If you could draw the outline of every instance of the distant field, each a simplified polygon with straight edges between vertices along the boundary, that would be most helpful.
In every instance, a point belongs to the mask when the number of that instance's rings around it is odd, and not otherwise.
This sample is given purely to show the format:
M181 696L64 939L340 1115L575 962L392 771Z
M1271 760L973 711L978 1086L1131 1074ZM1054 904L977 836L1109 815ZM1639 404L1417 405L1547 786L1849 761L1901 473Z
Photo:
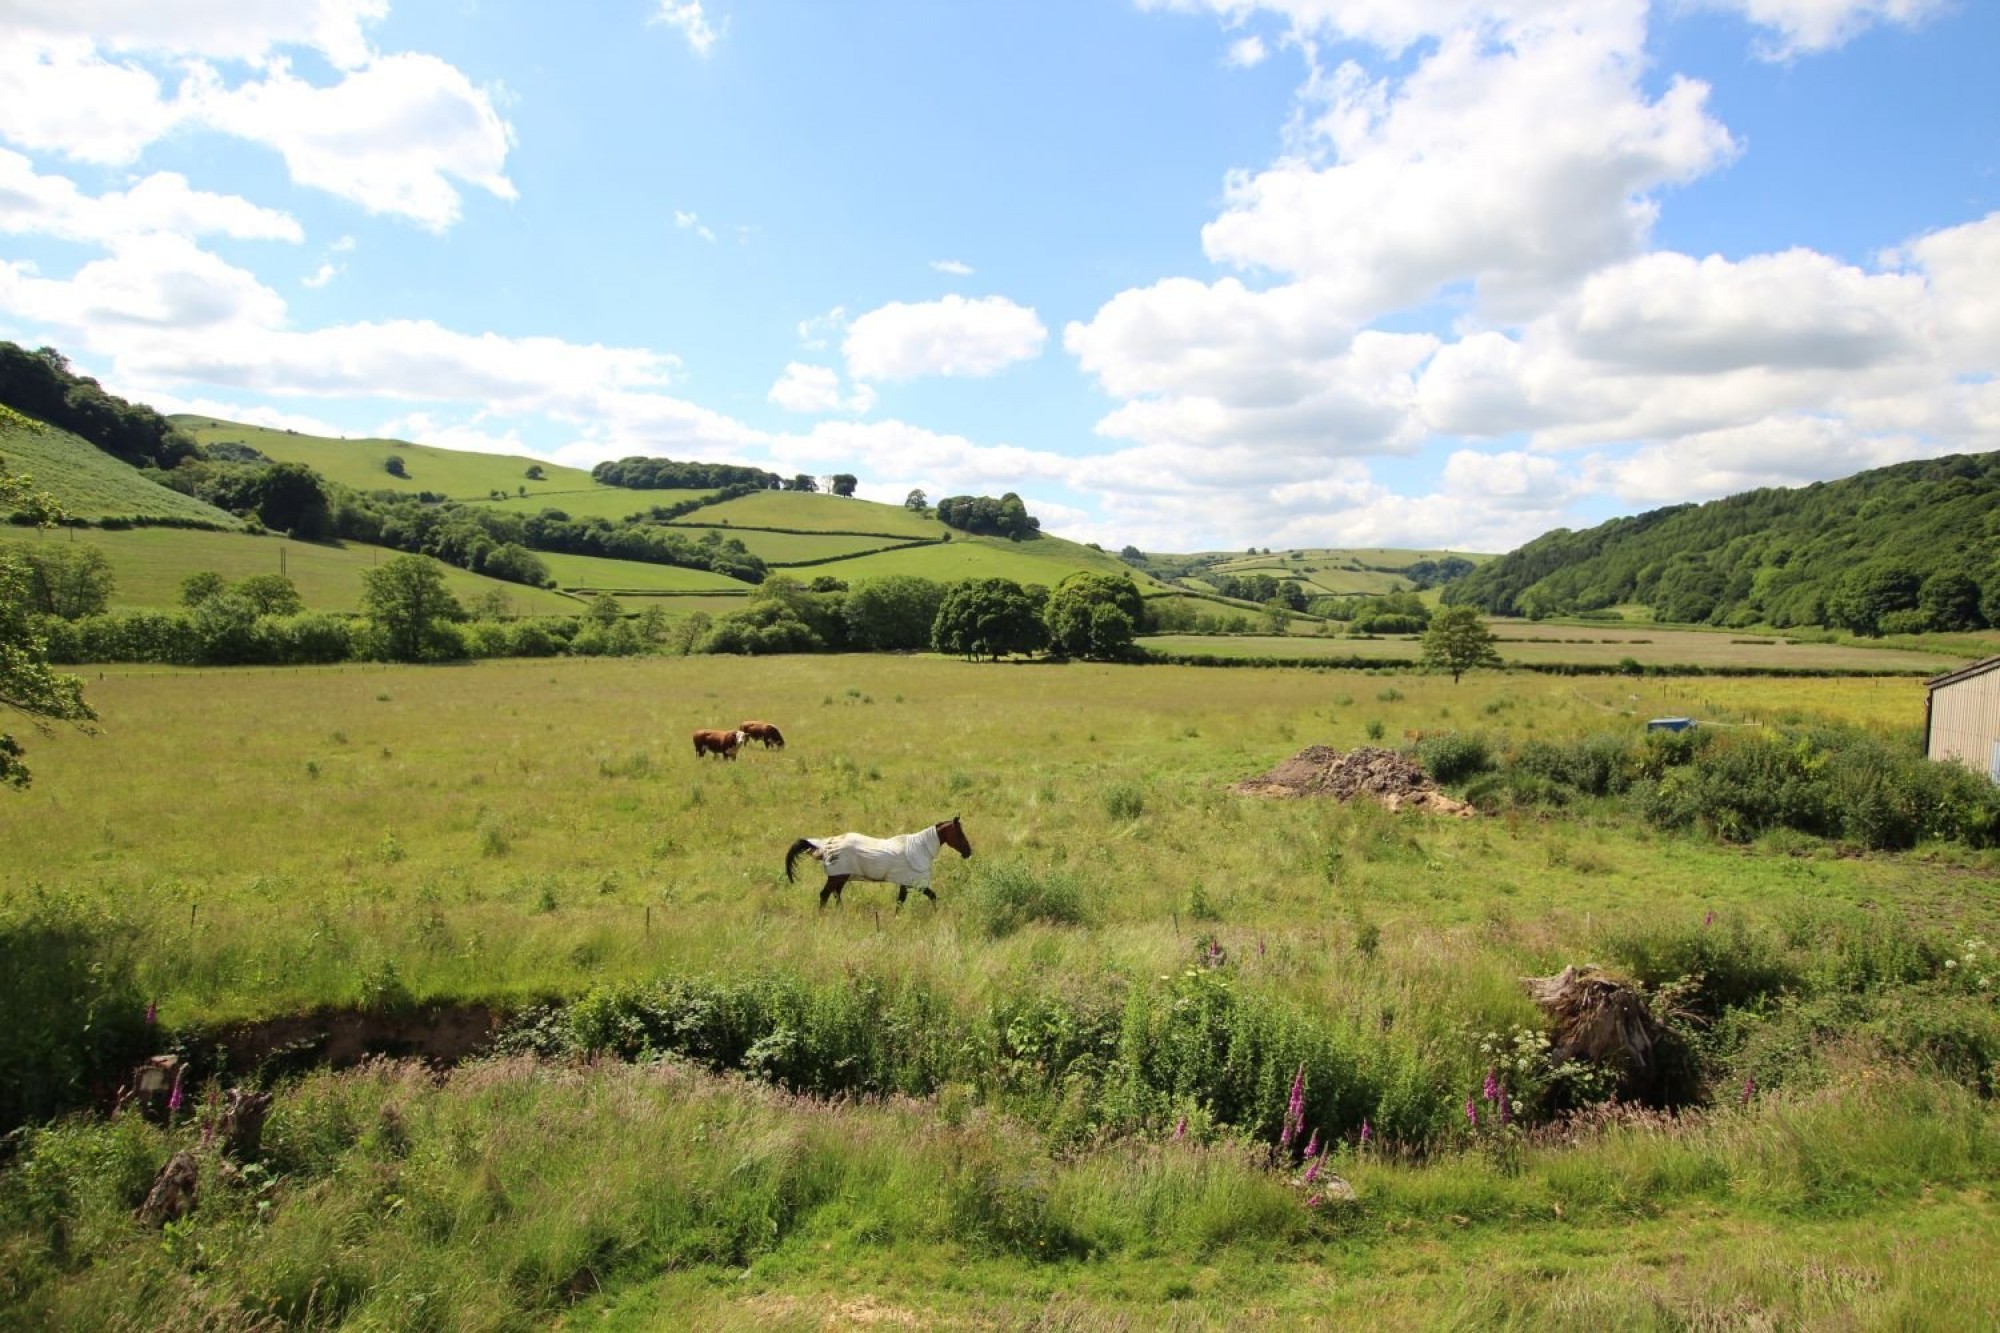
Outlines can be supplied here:
M1498 644L1503 661L1528 665L1571 663L1582 665L1614 665L1628 658L1649 666L1684 665L1708 667L1790 667L1830 670L1940 672L1961 664L1963 659L1930 653L1833 645L1737 644L1727 636L1688 631L1656 631L1650 634L1608 642L1564 642L1557 638ZM1416 635L1366 639L1299 634L1290 636L1157 635L1141 639L1142 645L1157 651L1237 658L1274 657L1311 657L1413 660L1422 652Z
M636 490L628 488L592 485L588 489L538 492L531 489L529 496L485 501L495 511L514 512L532 515L553 508L577 519L602 518L614 521L645 513L655 507L667 507L693 498L713 494L712 490Z
M858 556L888 548L913 539L830 534L810 536L797 534L718 529L726 536L733 536L740 540L751 553L774 565ZM809 580L818 572L815 566L793 571L795 577Z
M541 552L538 556L559 584L565 588L670 591L716 589L733 589L747 591L749 585L713 572L682 567L581 555Z
M240 520L203 502L157 484L144 473L102 451L81 438L49 426L34 432L0 423L0 459L10 473L31 475L36 488L56 497L66 512L77 518L122 517L179 517L239 528Z
M415 495L424 490L457 498L479 498L498 490L514 496L523 487L531 497L549 492L599 489L588 472L528 457L470 453L410 442L375 438L331 439L183 414L171 419L202 443L231 442L249 445L275 460L306 464L328 479L360 490L389 490ZM391 476L383 467L391 454L403 458L408 478ZM525 476L529 466L540 466L545 478L539 482Z
M169 608L179 605L179 584L190 574L211 569L233 582L254 574L285 572L294 582L309 610L355 613L361 606L363 571L400 553L362 544L328 545L243 533L143 528L129 530L69 529L40 533L22 532L19 538L27 541L74 542L103 549L117 578L112 597L113 608ZM470 601L497 587L506 594L516 614L577 614L580 604L557 593L496 580L444 565L446 584L461 601ZM8 538L9 530L0 530L0 541Z
M748 595L748 589L741 593L704 595L670 595L654 592L616 590L615 594L624 610L631 614L656 608L669 617L681 617L700 612L712 616L743 609Z
M1113 556L1051 536L1019 544L1002 539L955 534L950 543L882 552L818 566L797 572L808 575L828 574L848 581L892 575L912 575L942 582L994 577L1053 587L1065 577L1082 569L1131 575L1143 591L1165 590L1167 586L1127 566Z
M781 528L817 532L841 531L879 533L909 538L936 538L951 532L944 524L903 508L861 500L821 494L765 491L706 507L685 516L680 522L686 525L721 525Z

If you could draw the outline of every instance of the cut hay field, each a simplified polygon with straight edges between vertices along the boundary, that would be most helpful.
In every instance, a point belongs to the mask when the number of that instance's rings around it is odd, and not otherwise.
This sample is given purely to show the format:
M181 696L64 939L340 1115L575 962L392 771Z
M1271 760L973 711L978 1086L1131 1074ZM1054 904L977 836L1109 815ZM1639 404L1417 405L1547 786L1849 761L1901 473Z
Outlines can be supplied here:
M1838 644L1731 641L1739 636L1699 631L1650 629L1636 636L1592 633L1585 630L1542 627L1535 637L1517 636L1513 622L1492 622L1503 662L1523 664L1615 666L1629 658L1643 666L1698 666L1704 668L1793 668L1834 671L1894 671L1931 675L1964 664L1962 655ZM1141 646L1163 653L1238 658L1278 657L1415 661L1422 651L1418 635L1359 639L1303 632L1285 636L1152 635L1140 639Z
M255 448L275 461L303 463L328 479L364 491L385 490L412 495L427 491L457 499L482 498L497 490L511 497L524 487L530 498L553 492L600 489L586 470L561 466L531 457L473 453L400 440L372 438L328 438L198 416L176 415L170 419L202 444L232 442ZM403 458L409 476L401 479L383 470L391 454ZM541 481L528 479L526 470L537 465L544 474Z
M309 543L272 535L140 527L128 530L68 529L45 531L0 529L0 539L30 542L72 542L103 550L114 572L112 608L166 609L178 606L181 581L193 573L212 570L233 583L251 575L284 573L293 580L309 610L352 613L361 610L364 571L400 553L357 543ZM504 594L516 615L577 615L579 603L558 593L493 579L451 566L440 566L448 589L467 604L496 589Z
M37 489L53 496L70 516L78 518L127 517L170 518L192 520L232 529L242 526L239 520L224 511L155 483L139 470L102 451L81 438L39 422L33 430L9 420L0 420L0 463L13 475L30 475Z
M131 1218L156 1168L183 1146L214 1170L195 1097L176 1126L83 1117L27 1134L0 1175L0 1329L321 1327L1077 1328L1979 1326L2000 1299L2000 1114L1952 1052L2000 1051L1992 1017L1940 967L1963 938L2000 938L1997 853L1953 846L1868 856L1798 838L1741 846L1657 831L1597 802L1464 820L1232 795L1228 787L1309 745L1473 727L1503 740L1625 733L1701 699L1740 721L1864 716L1904 732L1922 692L1899 681L1545 678L966 663L932 656L506 660L461 667L104 672L87 686L100 731L28 738L35 786L0 796L0 944L49 920L48 955L8 954L0 995L19 1014L88 976L124 976L123 1003L155 1000L168 1030L330 1006L392 1021L441 1003L583 998L565 1019L637 1058L539 1061L521 1054L440 1073L397 1062L282 1076L256 1171L205 1180L198 1210L162 1234ZM1487 1037L1540 1024L1517 979L1592 960L1667 979L1697 967L1763 1000L1707 1030L1727 1059L1710 1106L1682 1117L1626 1115L1525 1135L1479 1100ZM794 837L903 832L960 813L976 855L939 861L936 906L856 883L826 912L780 866ZM1271 1156L1296 1050L1326 1162ZM698 761L687 733L757 715L782 725L788 747ZM773 1020L716 1075L669 1049L705 1050L757 1012Z

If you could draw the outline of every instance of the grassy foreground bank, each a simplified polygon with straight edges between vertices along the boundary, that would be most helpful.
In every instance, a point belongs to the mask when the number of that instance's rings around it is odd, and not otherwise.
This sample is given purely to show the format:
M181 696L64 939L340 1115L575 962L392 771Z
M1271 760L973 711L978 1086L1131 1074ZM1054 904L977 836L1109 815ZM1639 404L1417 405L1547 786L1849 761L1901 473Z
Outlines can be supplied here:
M1821 716L1906 732L1922 697L1911 681L1578 681L1492 674L1451 682L1380 674L976 665L923 657L485 663L474 667L106 673L89 687L103 731L35 741L36 787L0 805L0 927L8 1011L47 1019L6 1031L12 1071L91 1034L139 1030L148 1001L171 1032L328 1006L394 1013L448 1001L572 1000L543 1049L626 1054L636 1062L502 1059L439 1079L396 1066L282 1079L262 1156L163 1234L137 1227L130 1211L172 1147L199 1148L207 1087L195 1088L176 1128L87 1118L29 1130L0 1176L0 1319L16 1327L928 1327L1591 1326L1974 1326L1991 1320L2000 1025L1973 940L2000 938L1994 854L1934 843L1887 856L1779 834L1742 846L1650 829L1613 802L1585 800L1460 821L1232 795L1226 787L1315 742L1345 748L1473 729L1501 744L1635 730L1653 713L1693 712L1730 734ZM1522 1118L1502 1128L1479 1093L1492 1045L1542 1024L1517 979L1588 961L1685 990L1689 1111L1562 1133L1534 1126L1576 1090L1574 1076L1508 1074ZM793 836L902 831L962 813L978 855L939 865L940 905L890 911L892 892L860 885L824 914L779 869ZM1298 1148L1272 1158L1288 1080L1303 1066L1306 1114L1356 1198L1308 1182ZM791 744L726 762L694 759L686 732L756 715L781 723Z

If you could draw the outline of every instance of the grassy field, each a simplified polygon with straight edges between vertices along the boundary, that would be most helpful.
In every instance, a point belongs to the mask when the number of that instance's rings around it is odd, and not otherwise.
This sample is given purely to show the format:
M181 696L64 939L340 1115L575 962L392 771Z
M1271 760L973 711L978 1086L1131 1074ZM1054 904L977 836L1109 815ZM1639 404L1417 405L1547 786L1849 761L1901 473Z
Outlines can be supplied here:
M111 599L112 608L164 609L179 606L180 583L190 574L212 570L232 582L257 574L285 573L298 588L308 610L359 612L363 592L362 572L399 553L356 543L330 544L301 542L280 536L154 528L126 530L68 529L43 532L0 529L0 540L71 542L101 549L110 562L116 580ZM496 580L450 566L441 566L446 585L462 602L470 603L495 588L505 594L516 615L575 615L582 609L577 601L554 592Z
M154 483L142 472L73 435L47 425L31 430L0 420L0 461L10 473L30 475L38 489L55 497L67 513L76 518L125 517L167 517L200 520L231 528L241 526L237 518L206 503Z
M1740 641L1745 637L1699 631L1653 630L1631 638L1621 634L1600 636L1573 628L1565 630L1539 626L1543 633L1517 637L1513 622L1495 623L1497 650L1505 662L1523 664L1617 665L1628 658L1644 666L1757 667L1791 667L1821 670L1899 671L1934 673L1953 669L1965 660L1957 655L1855 645ZM1259 657L1414 660L1422 653L1419 635L1359 639L1317 634L1302 626L1300 632L1284 636L1152 635L1140 640L1141 645L1158 652L1236 658Z
M172 1028L322 1006L522 1003L679 979L733 989L717 1005L813 996L756 1058L828 1041L828 1022L950 1061L968 1041L991 1052L943 1084L857 1100L798 1096L678 1063L466 1066L447 1082L397 1065L281 1083L264 1174L206 1195L190 1221L162 1237L129 1219L167 1150L198 1144L195 1118L167 1132L129 1117L43 1131L0 1173L0 1328L252 1327L247 1311L325 1327L1977 1326L1998 1306L2000 1123L1992 1104L1929 1072L1900 1036L1935 1030L1936 955L1915 942L1997 937L1993 852L1852 855L1798 840L1731 846L1661 833L1591 805L1467 821L1249 798L1226 789L1307 745L1473 727L1500 738L1562 739L1696 709L1745 723L1815 716L1901 730L1922 697L1904 681L1557 680L961 663L932 657L504 661L454 668L107 671L88 686L98 733L30 738L36 785L0 800L0 923L51 895L120 948L132 981ZM1617 1121L1564 1138L1452 1130L1479 1083L1481 1035L1539 1021L1516 979L1665 950L1796 968L1813 1040L1778 1026L1740 1055L1758 1093L1683 1119ZM1221 1043L1329 1041L1362 1103L1314 1084L1355 1198L1308 1207L1301 1165L1275 1170L1198 1099L1162 1100L1140 1133L1103 1136L1064 1082L1038 1088L1067 1023L1233 1004L1188 1030L1185 1060ZM939 903L895 913L882 886L854 885L836 910L786 884L783 849L851 827L881 835L962 813L977 855L938 866ZM687 732L758 715L781 723L791 744L730 763L691 754ZM1851 977L1892 957L1932 958L1921 980L1874 1000ZM998 914L1025 886L1069 903L1061 916L1012 922Z
M830 561L864 555L909 539L828 534L810 535L754 531L731 528L717 528L724 536L738 538L752 554L774 565L781 565L805 561ZM796 576L810 579L818 571L809 566Z
M483 501L497 510L536 514L552 507L575 519L604 518L615 523L626 518L643 514L655 507L665 507L714 493L706 490L639 490L610 486L592 485L586 489L532 492L527 496Z
M1081 570L1130 575L1143 592L1164 591L1167 587L1109 554L1052 536L1018 543L1001 538L968 536L957 532L947 544L880 552L798 571L808 575L828 574L850 582L889 575L914 575L945 583L970 578L1003 577L1020 583L1053 587L1070 574Z
M248 445L276 461L304 463L328 479L361 490L387 490L414 495L426 491L459 499L482 498L496 490L512 496L524 488L529 496L598 488L588 472L525 456L505 456L452 450L413 442L375 438L335 439L182 414L171 419L202 444L229 442ZM383 470L391 454L403 458L408 476L401 479ZM524 475L529 466L539 466L545 476L538 482Z
M700 509L679 520L683 524L709 526L726 523L735 527L764 527L823 532L843 531L880 534L904 539L958 536L939 521L901 507L827 494L766 491Z

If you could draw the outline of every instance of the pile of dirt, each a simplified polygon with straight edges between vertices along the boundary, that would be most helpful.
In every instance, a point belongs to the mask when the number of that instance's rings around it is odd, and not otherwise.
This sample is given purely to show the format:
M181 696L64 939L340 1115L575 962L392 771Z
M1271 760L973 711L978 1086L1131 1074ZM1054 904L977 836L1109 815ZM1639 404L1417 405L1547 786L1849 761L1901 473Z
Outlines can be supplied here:
M1239 781L1229 789L1236 794L1269 797L1328 797L1345 802L1365 794L1391 810L1416 809L1464 817L1475 813L1474 808L1443 793L1414 758L1394 751L1367 746L1344 753L1323 745L1311 745L1260 776Z

